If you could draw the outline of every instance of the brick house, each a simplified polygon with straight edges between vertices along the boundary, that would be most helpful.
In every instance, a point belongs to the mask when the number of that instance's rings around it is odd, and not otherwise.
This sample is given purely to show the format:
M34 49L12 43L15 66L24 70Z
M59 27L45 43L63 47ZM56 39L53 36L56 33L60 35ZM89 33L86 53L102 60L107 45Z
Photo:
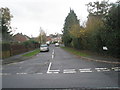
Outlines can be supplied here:
M15 39L13 40L19 43L27 41L30 39L28 36L22 34L22 33L18 33L12 37Z

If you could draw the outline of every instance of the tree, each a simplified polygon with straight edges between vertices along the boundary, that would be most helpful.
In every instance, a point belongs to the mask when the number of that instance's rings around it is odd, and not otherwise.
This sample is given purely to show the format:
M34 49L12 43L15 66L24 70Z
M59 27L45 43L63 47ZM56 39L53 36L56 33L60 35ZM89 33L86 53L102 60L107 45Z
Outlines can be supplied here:
M2 30L2 39L3 41L7 41L7 42L11 41L12 37L10 36L13 36L9 33L11 33L10 28L11 30L10 22L11 24L11 18L13 17L10 12L9 8L0 8L0 13L1 11L0 15L1 13L1 22L2 26L1 24Z
M115 3L111 4L105 3L105 2L102 4L98 2L93 2L95 3L89 3L88 5L88 9L89 13L88 20L86 26L85 31L83 36L84 44L89 50L93 50L99 53L101 52L102 53L106 55L107 54L112 55L110 56L120 57L120 46L119 48L120 42L120 2ZM109 49L104 53L103 46L105 46Z
M40 29L40 33L38 37L38 42L39 40L40 44L46 43L46 35L45 31L41 28Z
M87 4L89 14L88 16L88 20L86 24L86 30L85 34L86 32L86 37L87 37L85 42L86 42L88 43L85 43L89 45L87 46L89 50L95 51L98 52L102 52L103 50L103 46L106 46L106 40L105 36L106 36L105 34L106 30L105 32L105 27L104 22L106 14L107 15L110 8L111 4L108 3L108 1L100 1L102 2L97 1L95 2L91 2Z
M112 6L109 11L107 16L106 17L105 21L106 29L106 33L104 34L108 35L106 37L106 42L109 49L109 54L113 55L117 57L120 57L120 45L119 47L120 43L120 2L119 2L112 4Z
M98 15L96 16L100 15L98 16L103 16L107 14L110 6L111 5L107 2L109 1L100 1L102 2L97 1L95 2L91 2L87 4L88 9L87 7L87 9L90 15Z
M77 18L76 14L73 12L75 11L70 9L70 12L66 18L65 21L63 29L63 38L62 38L65 45L66 46L71 46L71 43L73 38L71 37L70 30L72 30L73 26L75 25L79 25L79 20Z
M102 19L96 16L92 16L90 17L89 18L87 22L86 28L84 29L86 29L85 33L87 38L86 39L87 44L88 46L87 47L88 49L94 51L99 52L102 50L102 46L103 48L105 41L104 43L104 39L103 41L101 37L102 35L102 31L104 34L105 29L104 31L104 24L102 20L100 20Z

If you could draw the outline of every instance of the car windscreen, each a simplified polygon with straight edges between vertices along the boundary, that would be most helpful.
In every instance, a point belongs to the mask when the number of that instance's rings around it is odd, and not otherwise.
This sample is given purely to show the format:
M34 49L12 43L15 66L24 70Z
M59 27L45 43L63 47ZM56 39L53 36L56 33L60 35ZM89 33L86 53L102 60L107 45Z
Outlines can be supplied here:
M42 45L39 47L47 47L47 45Z

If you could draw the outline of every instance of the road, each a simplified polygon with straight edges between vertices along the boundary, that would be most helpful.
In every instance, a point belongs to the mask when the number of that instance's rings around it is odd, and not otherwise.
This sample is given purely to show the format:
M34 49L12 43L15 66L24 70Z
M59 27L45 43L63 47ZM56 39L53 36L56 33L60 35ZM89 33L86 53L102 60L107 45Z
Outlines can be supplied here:
M59 47L56 47L53 45L50 46L50 51L48 52L42 52L31 58L31 59L20 62L4 65L2 69L2 84L3 88L114 88L119 87L118 82L119 79L118 78L119 71L118 66L114 64L102 63L93 61L83 60L80 58L65 51Z

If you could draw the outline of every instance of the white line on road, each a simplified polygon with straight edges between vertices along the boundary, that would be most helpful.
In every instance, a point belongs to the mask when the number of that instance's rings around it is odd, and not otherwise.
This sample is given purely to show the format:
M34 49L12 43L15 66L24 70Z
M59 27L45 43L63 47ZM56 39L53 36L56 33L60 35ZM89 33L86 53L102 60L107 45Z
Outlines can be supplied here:
M50 69L52 64L52 62L50 62L47 72L48 73L50 73Z
M109 71L111 70L109 69L105 69L107 70L102 70L106 72Z
M64 69L64 71L75 71L75 69Z
M53 71L53 72L57 72L61 70L59 70L48 70L52 72Z
M11 75L11 73L0 73L0 77L2 75Z
M53 60L54 56L52 53L52 58Z
M76 73L76 71L65 71L62 73Z
M104 71L107 72L105 71L110 71L110 69L106 68L95 68L95 70L99 71L97 72Z
M48 74L53 73L59 73L60 70L50 70L52 63L53 62L50 62L47 72Z
M53 50L52 54L52 58L53 60L55 53L53 48Z
M91 68L87 68L85 69L79 69L80 72L94 72L90 70L92 69Z
M76 73L75 69L66 69L62 72L65 73Z
M54 56L55 51L54 53L54 48L52 53Z
M51 72L57 74L60 72Z
M94 72L92 71L79 71L82 72Z
M24 75L28 73L16 73L18 75L23 75L24 74Z
M94 68L96 69L103 70L108 68Z
M113 67L112 70L116 71L120 71L120 67Z
M92 68L86 68L84 69L78 69L81 70L90 70Z

